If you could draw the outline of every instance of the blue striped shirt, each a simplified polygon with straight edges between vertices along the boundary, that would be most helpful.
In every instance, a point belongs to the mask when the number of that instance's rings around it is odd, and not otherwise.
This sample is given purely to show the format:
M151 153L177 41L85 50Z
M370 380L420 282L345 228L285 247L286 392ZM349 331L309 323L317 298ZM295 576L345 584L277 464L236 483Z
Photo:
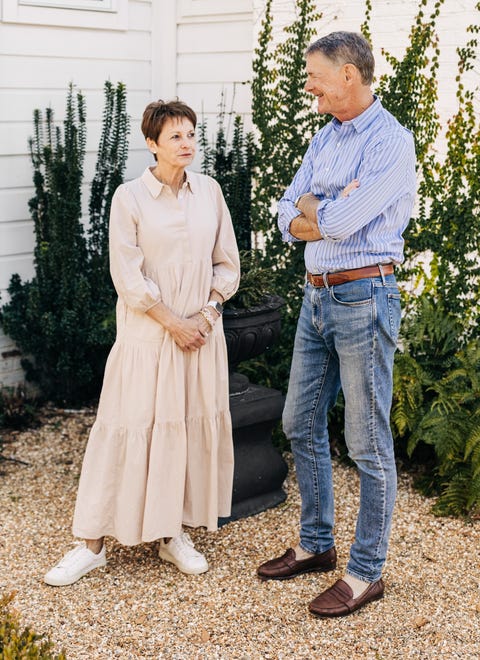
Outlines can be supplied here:
M403 259L403 232L408 224L413 207L416 185L414 140L411 132L404 128L381 104L376 97L374 102L360 115L349 121L340 122L335 117L315 135L292 182L278 204L278 223L284 241L297 241L288 231L291 221L300 214L294 203L298 196L311 191L320 201L317 213L318 226L323 239L305 243L305 262L307 270L313 273L321 273L361 267L377 263L401 263ZM358 179L361 185L346 198L340 197L341 190L354 179Z

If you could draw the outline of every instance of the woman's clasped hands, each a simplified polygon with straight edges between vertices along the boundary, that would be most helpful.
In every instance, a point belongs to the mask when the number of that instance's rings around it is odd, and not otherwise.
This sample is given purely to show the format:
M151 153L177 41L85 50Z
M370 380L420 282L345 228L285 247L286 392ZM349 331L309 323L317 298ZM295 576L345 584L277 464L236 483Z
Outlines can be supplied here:
M207 309L208 315L203 313L203 309L192 316L188 318L178 318L168 330L177 345L181 350L186 352L199 350L205 344L209 335L213 331L213 326L219 315L213 310Z

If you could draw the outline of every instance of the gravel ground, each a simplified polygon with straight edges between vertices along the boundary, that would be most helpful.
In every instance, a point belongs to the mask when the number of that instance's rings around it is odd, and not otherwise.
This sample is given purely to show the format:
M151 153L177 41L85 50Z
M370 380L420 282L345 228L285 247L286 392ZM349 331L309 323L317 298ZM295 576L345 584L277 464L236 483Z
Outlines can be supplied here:
M307 574L290 581L261 583L255 576L255 567L296 542L300 503L293 467L286 484L288 501L277 508L225 526L215 535L194 529L192 536L198 548L206 553L211 569L202 576L185 576L157 557L157 543L124 548L112 539L107 540L108 564L70 587L52 588L42 582L43 573L73 544L70 529L80 465L93 411L71 414L62 410L45 411L41 427L16 434L4 453L30 463L26 466L5 461L0 466L4 473L0 478L0 505L2 513L0 545L0 592L18 591L14 603L24 623L50 635L58 650L64 649L68 659L248 660L267 659L323 660L452 659L480 659L480 521L471 524L457 519L434 518L429 511L431 503L412 490L409 478L401 475L389 557L384 575L386 586L385 598L343 619L320 620L308 615L307 603L343 573L352 539L359 487L355 470L336 464L334 471L337 508L336 542L340 565L334 575Z

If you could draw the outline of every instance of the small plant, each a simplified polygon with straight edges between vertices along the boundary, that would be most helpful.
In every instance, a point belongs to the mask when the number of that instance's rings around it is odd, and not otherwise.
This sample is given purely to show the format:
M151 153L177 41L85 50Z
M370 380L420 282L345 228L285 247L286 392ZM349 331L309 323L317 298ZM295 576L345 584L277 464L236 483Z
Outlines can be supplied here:
M237 309L247 309L260 304L268 297L271 284L271 274L269 270L263 267L257 251L253 250L240 250L241 282L237 293L227 302L228 306Z
M16 387L0 387L0 428L5 427L17 429L29 426L34 420L36 409L36 400L28 396L24 386L19 385Z
M39 635L28 627L21 628L19 617L18 613L9 606L15 597L15 593L11 593L0 598L0 657L4 660L66 660L66 656L63 652L59 653L54 653L53 644L45 635Z

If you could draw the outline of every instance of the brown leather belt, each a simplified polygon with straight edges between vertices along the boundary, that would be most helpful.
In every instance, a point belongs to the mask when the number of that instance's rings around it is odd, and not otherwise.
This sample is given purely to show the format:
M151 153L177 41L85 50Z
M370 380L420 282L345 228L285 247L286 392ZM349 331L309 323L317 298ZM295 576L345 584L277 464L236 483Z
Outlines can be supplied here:
M312 274L307 271L307 281L315 287L320 287L338 285L364 278L374 277L378 277L382 275L382 270L384 275L389 275L394 273L394 267L392 263L382 265L381 271L379 265L374 265L337 272L321 274Z

